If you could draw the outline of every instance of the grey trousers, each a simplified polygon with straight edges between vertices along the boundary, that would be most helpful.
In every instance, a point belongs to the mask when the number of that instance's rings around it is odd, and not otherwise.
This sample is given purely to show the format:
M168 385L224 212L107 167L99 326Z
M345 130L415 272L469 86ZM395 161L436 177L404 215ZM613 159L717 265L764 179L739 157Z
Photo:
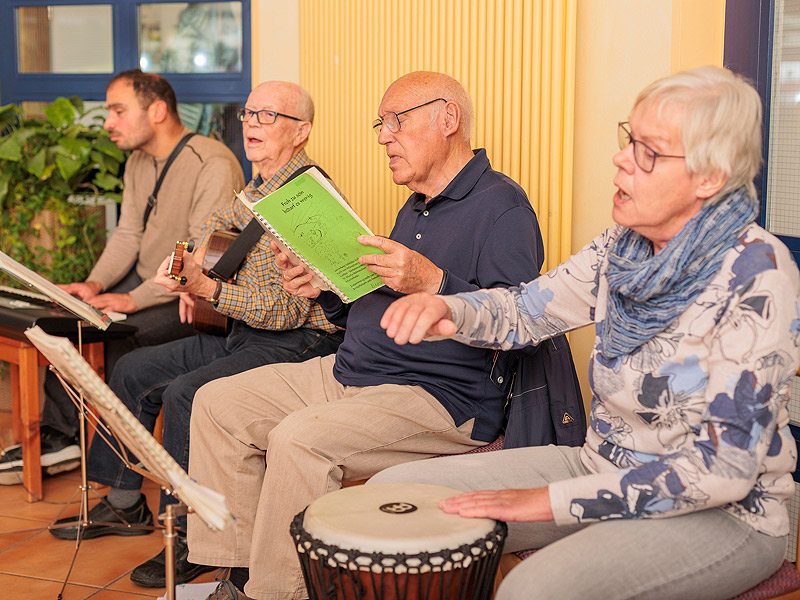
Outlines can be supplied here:
M558 526L553 523L509 523L509 535L504 551L511 552L531 548L542 548L515 568L505 577L496 597L500 600L524 599L582 600L601 598L605 600L626 599L725 600L747 590L771 575L782 564L787 538L761 534L741 520L720 509L709 509L689 514L664 519L614 520L585 525ZM587 473L578 456L578 448L548 446L433 459L393 467L374 476L369 483L407 481L438 484L466 491L485 489L525 489L545 486L549 483Z

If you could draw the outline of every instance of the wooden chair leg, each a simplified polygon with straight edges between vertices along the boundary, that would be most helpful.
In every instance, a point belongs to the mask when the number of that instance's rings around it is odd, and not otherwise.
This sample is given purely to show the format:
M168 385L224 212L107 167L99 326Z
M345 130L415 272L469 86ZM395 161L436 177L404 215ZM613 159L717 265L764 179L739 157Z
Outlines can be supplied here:
M19 365L15 364L10 364L10 376L12 407L12 429L14 442L20 443L21 437L20 400L20 378Z
M23 483L26 489L26 500L31 503L42 497L42 482L41 465L39 387L38 368L38 352L34 346L19 348L19 415L21 423L21 437L23 464Z

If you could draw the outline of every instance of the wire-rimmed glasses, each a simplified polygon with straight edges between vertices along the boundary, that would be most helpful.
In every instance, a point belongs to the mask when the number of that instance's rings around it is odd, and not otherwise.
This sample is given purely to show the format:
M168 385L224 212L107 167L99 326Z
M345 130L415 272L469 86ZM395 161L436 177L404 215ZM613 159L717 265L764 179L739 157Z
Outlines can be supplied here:
M401 125L399 120L399 116L428 105L438 101L443 101L447 102L447 100L443 98L437 98L400 112L388 112L382 117L375 119L372 126L374 132L379 136L384 123L392 133L395 133L401 129Z

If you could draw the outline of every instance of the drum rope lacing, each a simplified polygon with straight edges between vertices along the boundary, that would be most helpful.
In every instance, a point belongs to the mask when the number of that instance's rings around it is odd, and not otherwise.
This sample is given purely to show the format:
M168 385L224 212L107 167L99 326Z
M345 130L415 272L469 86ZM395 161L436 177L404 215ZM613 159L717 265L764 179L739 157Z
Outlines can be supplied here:
M412 554L402 553L367 552L355 549L348 549L324 543L306 532L303 526L305 510L295 517L290 527L311 598L395 598L406 597L410 586L417 588L415 598L448 598L467 599L490 598L496 571L507 532L506 523L498 522L484 538L453 548L430 552L424 551ZM394 575L391 579L382 578L383 573Z

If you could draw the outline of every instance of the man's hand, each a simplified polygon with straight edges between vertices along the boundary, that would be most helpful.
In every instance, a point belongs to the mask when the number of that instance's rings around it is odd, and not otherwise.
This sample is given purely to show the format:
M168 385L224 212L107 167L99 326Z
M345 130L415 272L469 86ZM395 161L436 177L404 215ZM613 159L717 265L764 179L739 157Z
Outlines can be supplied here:
M77 282L58 286L69 294L78 298L84 301L86 301L98 295L102 290L102 285L96 281L87 281L85 282Z
M162 262L157 271L154 282L162 286L170 292L188 292L200 297L210 297L216 291L216 281L204 274L196 261L196 257L184 253L184 258L179 276L185 278L186 283L182 285L179 280L172 279L170 276L169 267L170 257L168 257Z
M105 312L112 311L128 314L134 313L138 311L138 306L130 294L126 293L108 293L96 295L88 301L91 305Z
M452 315L449 306L439 297L424 293L418 293L396 299L387 309L381 319L380 326L386 330L387 335L400 345L408 343L415 344L420 343L427 336L451 336L455 331L455 325L451 319Z
M193 323L193 312L195 301L193 296L187 292L180 293L179 302L179 315L181 323Z
M377 248L387 253L366 255L359 258L359 262L367 266L368 270L380 276L384 284L397 291L408 294L419 292L437 293L441 285L445 272L421 254L411 250L399 243L384 237L363 235L358 237L359 243Z
M294 266L287 255L283 253L275 242L271 242L270 247L275 257L276 266L282 272L283 286L286 291L296 296L311 299L318 297L322 290L311 285L313 274L306 272L302 264Z
M551 508L548 487L524 489L488 490L465 493L439 502L440 509L447 513L476 518L478 517L489 518L510 522L533 522L552 521L554 517Z

